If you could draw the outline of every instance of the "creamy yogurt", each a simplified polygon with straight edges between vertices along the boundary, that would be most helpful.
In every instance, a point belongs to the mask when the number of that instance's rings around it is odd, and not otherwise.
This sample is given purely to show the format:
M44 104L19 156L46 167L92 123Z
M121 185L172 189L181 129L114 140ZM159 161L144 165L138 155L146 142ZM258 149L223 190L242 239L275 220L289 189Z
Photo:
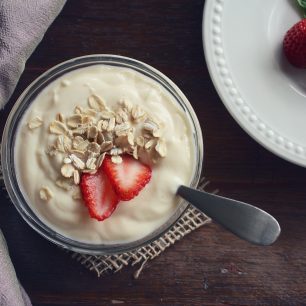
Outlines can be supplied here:
M96 65L71 71L49 84L34 100L24 115L19 125L15 145L15 155L16 171L19 185L28 203L37 216L46 224L55 231L69 238L82 242L97 244L104 243L126 243L142 238L160 227L174 212L180 200L175 194L177 187L181 184L191 184L195 167L195 149L193 139L193 128L191 122L174 99L161 85L147 77L131 69L101 65ZM59 187L55 183L59 176L60 168L60 162L56 156L52 157L46 154L46 149L54 137L48 132L49 124L59 112L66 116L71 115L76 106L87 107L87 97L92 94L98 94L111 107L116 105L119 100L126 100L133 104L138 104L149 114L158 118L166 126L164 136L167 146L167 155L156 164L152 164L152 176L151 180L138 196L127 202L120 203L111 217L101 222L91 218L82 200L76 200L72 198L72 191L66 191ZM39 195L39 190L46 185L52 192L54 196L47 202L42 200ZM29 130L27 126L28 122L37 116L44 122L40 128Z

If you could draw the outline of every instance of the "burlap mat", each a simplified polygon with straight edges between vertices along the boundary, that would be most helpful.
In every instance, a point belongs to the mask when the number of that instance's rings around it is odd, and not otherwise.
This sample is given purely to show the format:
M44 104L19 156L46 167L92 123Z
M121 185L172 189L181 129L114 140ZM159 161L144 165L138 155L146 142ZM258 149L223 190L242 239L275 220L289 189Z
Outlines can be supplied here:
M108 273L115 273L119 271L123 268L129 265L133 266L140 265L134 274L134 278L138 278L145 265L148 261L152 260L158 256L169 247L181 239L188 234L211 221L207 216L195 208L190 205L183 215L163 236L148 244L131 252L127 252L115 255L87 255L74 252L69 252L73 258L79 262L91 271L94 271L97 275L99 277ZM204 178L201 178L198 188L199 190L203 190L207 188L210 182ZM0 178L1 186L5 191L1 166L0 167ZM218 189L211 192L214 193L218 193Z

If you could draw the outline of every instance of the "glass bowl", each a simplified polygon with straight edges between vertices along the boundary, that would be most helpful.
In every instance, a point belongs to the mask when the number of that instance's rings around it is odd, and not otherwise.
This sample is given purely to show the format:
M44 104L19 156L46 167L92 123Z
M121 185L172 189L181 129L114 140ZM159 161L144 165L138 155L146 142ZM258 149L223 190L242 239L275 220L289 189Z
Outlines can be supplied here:
M29 106L39 93L49 84L62 75L73 70L80 68L99 64L120 67L129 68L138 72L150 78L159 84L172 95L175 100L189 118L193 128L193 140L195 148L195 166L192 181L190 186L196 188L199 181L202 167L203 157L203 145L201 129L197 118L192 107L186 97L172 81L160 72L149 65L133 59L125 57L113 55L90 55L69 60L58 65L47 71L29 85L19 98L10 113L5 126L2 139L2 150L1 160L5 185L9 195L16 208L25 221L35 230L45 238L66 249L82 253L101 255L106 254L115 254L133 250L149 243L157 239L165 233L181 216L189 205L186 201L181 200L173 214L165 223L152 233L138 240L131 242L116 244L93 244L80 242L66 237L56 232L41 221L32 210L30 206L26 201L18 185L15 169L14 153L14 149L17 127L23 115Z

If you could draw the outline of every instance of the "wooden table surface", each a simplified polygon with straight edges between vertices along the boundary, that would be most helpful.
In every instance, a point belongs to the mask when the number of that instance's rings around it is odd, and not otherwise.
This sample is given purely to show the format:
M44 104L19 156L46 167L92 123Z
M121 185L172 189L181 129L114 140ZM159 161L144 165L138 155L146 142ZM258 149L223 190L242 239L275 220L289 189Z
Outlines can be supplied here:
M129 56L150 64L169 76L182 90L190 100L199 118L204 134L205 151L204 174L224 195L255 204L273 214L279 221L282 227L282 234L277 243L270 247L259 247L240 240L214 224L203 227L188 236L148 264L138 279L132 279L133 268L127 268L116 274L98 278L57 247L42 238L23 221L3 191L1 195L0 221L18 277L35 305L109 305L119 300L125 305L306 305L306 240L306 170L284 161L268 152L247 135L229 115L217 94L210 79L205 62L202 45L202 26L203 0L111 0L70 0L47 32L42 42L28 61L25 71L10 102L1 116L1 128L12 104L27 85L43 72L54 65L73 57L95 53L108 53Z

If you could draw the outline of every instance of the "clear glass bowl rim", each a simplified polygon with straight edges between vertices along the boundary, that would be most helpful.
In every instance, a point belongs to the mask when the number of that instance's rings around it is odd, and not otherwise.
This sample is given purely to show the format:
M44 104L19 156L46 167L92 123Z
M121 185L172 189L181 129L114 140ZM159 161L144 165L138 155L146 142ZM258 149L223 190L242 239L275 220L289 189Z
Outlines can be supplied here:
M194 128L193 134L196 150L194 175L190 186L196 189L201 175L203 159L203 141L201 128L196 115L191 105L186 97L176 85L167 77L159 71L149 65L137 60L127 57L109 54L94 54L71 59L55 66L45 72L31 83L18 98L11 111L6 122L2 137L1 156L1 160L4 182L10 198L17 210L25 221L38 233L50 241L66 249L86 254L99 255L111 255L130 251L146 245L159 238L175 224L188 207L188 203L182 199L173 215L162 226L150 234L138 240L131 242L116 244L93 244L80 242L66 237L58 233L46 225L34 214L24 198L21 191L18 186L16 175L14 169L14 153L15 133L19 122L23 114L34 99L47 85L62 75L70 71L87 66L100 64L130 68L139 72L147 76L156 81L166 89L182 107L189 117Z

